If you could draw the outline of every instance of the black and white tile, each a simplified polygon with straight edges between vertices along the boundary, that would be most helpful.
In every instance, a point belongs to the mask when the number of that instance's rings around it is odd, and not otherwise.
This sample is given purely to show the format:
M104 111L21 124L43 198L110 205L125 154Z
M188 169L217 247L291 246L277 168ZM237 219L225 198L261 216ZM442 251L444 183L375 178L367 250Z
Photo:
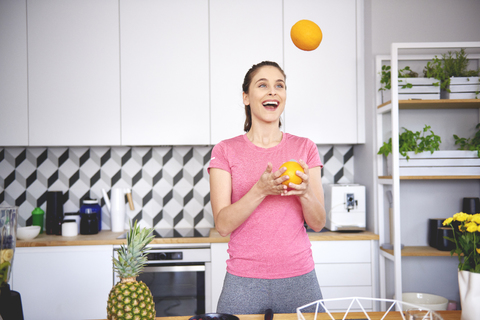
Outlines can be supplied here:
M10 147L0 148L0 206L18 206L20 210L19 225L24 226L34 208L39 207L46 211L46 191L62 191L64 195L64 212L78 212L83 199L88 198L100 199L102 210L102 229L110 229L110 215L102 196L102 188L110 195L111 188L131 188L135 210L127 210L128 218L141 221L142 225L160 228L194 228L213 227L214 223L210 204L208 165L212 146L175 146L169 147L58 147L43 148L31 147L24 148ZM353 146L322 146L317 147L323 163L322 176L323 183L354 183L353 160Z

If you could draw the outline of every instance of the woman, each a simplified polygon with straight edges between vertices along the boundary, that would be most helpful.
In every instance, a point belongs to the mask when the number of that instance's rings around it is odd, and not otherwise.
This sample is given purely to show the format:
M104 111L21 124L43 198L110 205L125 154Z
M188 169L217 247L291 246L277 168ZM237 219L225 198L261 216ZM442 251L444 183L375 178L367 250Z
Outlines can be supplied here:
M243 99L246 113L245 134L221 142L214 147L209 167L211 204L216 228L222 236L230 235L227 266L227 273L217 312L236 314L262 313L269 308L278 313L296 313L296 308L322 298L315 272L310 243L304 225L304 220L314 231L319 231L324 227L326 217L320 171L322 166L316 145L310 140L284 133L280 129L280 117L285 107L286 97L285 73L276 62L264 61L252 67L246 74L243 85ZM280 165L292 159L297 160L304 170L295 172L303 180L301 184L281 184L290 177L280 175L287 170Z

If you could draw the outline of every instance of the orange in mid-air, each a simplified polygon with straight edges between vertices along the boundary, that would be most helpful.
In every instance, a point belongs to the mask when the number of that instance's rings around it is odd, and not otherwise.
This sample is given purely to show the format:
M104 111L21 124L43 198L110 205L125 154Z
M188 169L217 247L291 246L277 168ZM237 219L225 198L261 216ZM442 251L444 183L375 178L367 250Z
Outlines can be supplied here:
M301 166L298 162L292 160L286 162L279 167L281 168L285 167L288 169L280 176L288 175L289 179L281 183L288 186L289 183L291 182L295 184L301 184L303 180L298 175L297 177L296 171L299 171L304 172L303 168Z
M292 26L290 35L293 42L299 49L306 51L310 51L314 50L318 47L322 40L323 36L322 32L319 26L315 22L308 20L300 20Z

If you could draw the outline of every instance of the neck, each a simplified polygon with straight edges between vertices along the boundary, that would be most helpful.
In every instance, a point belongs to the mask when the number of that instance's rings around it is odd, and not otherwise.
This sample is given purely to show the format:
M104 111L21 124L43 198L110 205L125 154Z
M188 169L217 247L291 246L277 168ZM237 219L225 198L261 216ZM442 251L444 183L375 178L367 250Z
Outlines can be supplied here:
M266 148L273 147L277 145L282 141L283 135L282 131L277 127L273 129L264 128L264 130L256 129L253 125L251 129L247 134L248 139L255 145L259 147Z

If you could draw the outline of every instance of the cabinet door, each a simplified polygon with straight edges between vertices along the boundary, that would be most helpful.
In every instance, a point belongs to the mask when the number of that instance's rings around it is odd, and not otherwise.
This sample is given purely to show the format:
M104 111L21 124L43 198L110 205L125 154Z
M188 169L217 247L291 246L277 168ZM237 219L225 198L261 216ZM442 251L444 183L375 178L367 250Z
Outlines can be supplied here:
M70 146L81 145L120 145L120 89L119 66L119 35L118 0L36 0L28 2L27 10L28 24L29 109L29 137L30 145L66 145Z
M316 144L323 144L358 143L357 134L357 118L361 116L357 107L357 58L356 1L348 0L320 0L316 1L308 0L284 0L284 15L285 71L287 75L288 99L285 111L286 124L285 128L287 132L312 139ZM313 51L303 51L295 47L290 37L290 29L298 20L307 19L313 21L322 29L323 39L319 47Z
M254 0L240 1L210 0L210 19L211 95L211 143L215 144L224 139L230 138L244 133L243 128L245 117L244 107L242 99L242 85L245 74L251 66L265 60L275 61L283 68L283 17L281 0L272 0L258 1Z
M210 312L216 312L218 302L223 286L224 280L226 273L226 261L229 257L227 251L228 247L228 243L212 243L211 246L211 307ZM207 305L207 313L209 308Z
M113 273L112 262L113 246L106 245L104 246L89 246L16 248L15 253L12 274L12 280L13 290L18 291L21 295L24 317L28 319L105 319L108 295L113 285Z
M5 1L0 1L0 146L23 145L28 145L28 115L27 92L27 44L26 21L26 0L9 0Z
M122 136L122 145L165 145L210 144L209 88L208 0L183 0L179 1L159 0L140 1L136 0L120 0L121 46Z

